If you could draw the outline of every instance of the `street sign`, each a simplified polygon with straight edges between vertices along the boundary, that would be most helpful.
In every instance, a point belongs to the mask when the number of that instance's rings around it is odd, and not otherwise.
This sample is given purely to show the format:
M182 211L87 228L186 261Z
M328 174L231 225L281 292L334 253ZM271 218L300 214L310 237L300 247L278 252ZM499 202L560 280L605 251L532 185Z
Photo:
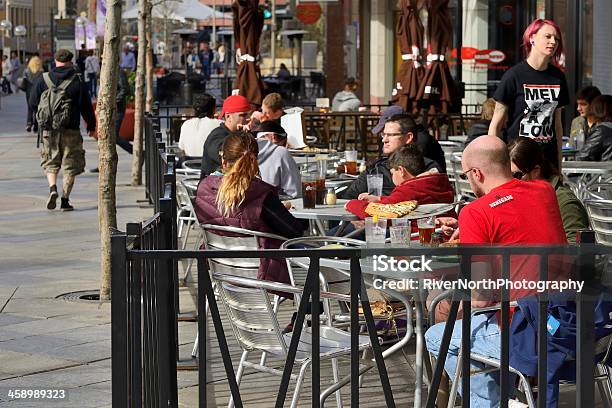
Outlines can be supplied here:
M296 8L296 18L305 24L314 24L320 19L321 15L321 6L317 3L313 3L309 4L299 4Z

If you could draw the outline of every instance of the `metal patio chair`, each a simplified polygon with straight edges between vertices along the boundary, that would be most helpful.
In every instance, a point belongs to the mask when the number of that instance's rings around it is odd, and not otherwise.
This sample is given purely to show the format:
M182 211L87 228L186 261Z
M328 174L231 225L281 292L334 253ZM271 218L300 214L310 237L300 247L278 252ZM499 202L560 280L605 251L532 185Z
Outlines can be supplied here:
M601 244L608 245L612 245L612 200L585 200L584 202L591 226L595 233L596 241Z
M235 336L243 351L236 374L236 379L239 386L246 367L272 375L282 376L283 370L247 361L250 353L260 352L286 358L291 340L292 333L283 333L275 312L272 307L272 300L269 291L292 293L298 302L303 291L301 287L241 277L231 276L215 273L213 277L221 300L225 307ZM331 359L349 355L351 350L351 341L349 332L323 325L320 328L320 360ZM296 382L291 404L292 408L297 406L306 370L311 365L312 341L312 331L310 327L303 327L295 359L300 366L298 375L292 374L290 379ZM320 297L344 301L349 301L351 296L322 292ZM369 336L359 336L358 342L360 352L370 347ZM233 408L233 401L231 397L228 406Z
M598 361L595 369L594 378L598 386L600 394L606 403L606 406L612 406L612 374L607 364L612 358L612 335L608 335L595 342L595 355L605 353L602 358ZM537 405L534 394L539 388L531 386L529 379L526 375L509 365L509 373L517 375L519 381L518 390L522 395L526 402L524 405L530 408L536 408ZM476 375L500 370L501 364L500 360L492 357L482 355L474 352L470 352L470 360L484 364L488 367L481 370L471 370L470 375ZM451 408L455 407L459 384L461 383L463 350L460 348L457 362L457 366L452 381L447 408ZM439 302L452 296L453 291L449 290L442 293L435 298L430 306L430 322L436 321L434 317L435 309ZM498 304L488 307L473 309L471 313L472 317L479 314L497 312L502 306ZM517 302L510 302L510 307L517 306ZM568 382L561 381L561 384L567 384Z
M417 294L408 294L385 288L383 292L394 300L402 303L404 310L399 311L394 318L406 318L406 330L402 337L399 331L397 341L382 352L384 359L403 349L414 335L416 335L417 350L416 355L416 391L415 398L420 400L420 392L423 375L423 369L429 367L423 365L425 348L422 328L413 320L422 316L420 306L412 304L412 296ZM281 247L282 249L309 248L320 248L331 245L340 245L348 247L360 247L366 245L363 241L342 237L312 236L292 239L285 242ZM350 273L346 270L342 270L320 264L319 278L321 285L321 290L339 293L350 293ZM346 327L350 324L349 304L345 302L338 302L338 307L333 308L330 300L326 299L323 303L323 319L326 325L339 328ZM293 285L303 285L305 280L308 266L304 258L288 258L287 262L290 275ZM367 288L373 288L371 277L365 277L364 281ZM337 369L332 361L334 376ZM337 400L341 399L338 393Z
M263 237L286 241L286 238L273 234L250 230L236 227L207 224L200 224L201 232L201 240L196 244L198 248L203 244L206 249L233 250L255 250L259 249L257 238ZM250 278L256 278L260 262L260 258L209 258L208 260L210 273L219 273ZM197 305L197 281L191 273L191 262L194 260L190 260L190 265L186 271L185 282L194 303ZM192 357L196 359L199 349L199 337L196 335L192 352ZM279 297L275 296L273 300L273 308L276 310L280 301ZM208 316L208 302L206 302L205 312Z

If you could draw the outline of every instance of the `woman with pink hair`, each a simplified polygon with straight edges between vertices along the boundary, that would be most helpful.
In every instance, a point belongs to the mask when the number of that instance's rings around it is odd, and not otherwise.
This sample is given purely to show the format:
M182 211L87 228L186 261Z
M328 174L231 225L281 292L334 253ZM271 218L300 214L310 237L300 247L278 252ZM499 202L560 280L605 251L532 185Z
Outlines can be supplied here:
M561 109L569 103L568 87L565 76L560 68L564 57L563 42L559 26L552 20L536 19L528 26L523 35L523 43L526 59L508 70L504 75L493 97L496 102L494 114L489 129L489 134L501 137L504 124L508 119L507 143L511 143L520 137L528 137L537 141L547 159L558 169L560 164L563 129L561 118Z

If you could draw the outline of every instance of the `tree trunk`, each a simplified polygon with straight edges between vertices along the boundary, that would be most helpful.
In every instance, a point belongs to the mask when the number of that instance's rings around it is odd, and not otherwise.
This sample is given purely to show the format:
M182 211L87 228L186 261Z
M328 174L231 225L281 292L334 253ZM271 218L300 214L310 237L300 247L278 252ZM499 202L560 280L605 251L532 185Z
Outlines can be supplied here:
M152 41L152 5L150 0L147 1L146 30L147 49L146 56L146 70L145 74L146 84L146 112L151 112L153 107L154 97L153 79L154 71Z
M142 155L145 101L144 99L145 71L145 66L147 45L146 34L146 13L147 9L146 0L139 0L138 21L138 55L135 86L135 115L132 166L132 185L137 186L142 184Z
M98 207L100 234L101 238L101 265L100 288L100 300L110 300L111 274L111 228L117 228L116 211L116 196L115 191L117 167L117 158L115 134L116 95L117 91L121 26L121 18L122 0L108 0L107 5L107 10L105 26L104 51L100 76L100 88L97 102L99 166Z

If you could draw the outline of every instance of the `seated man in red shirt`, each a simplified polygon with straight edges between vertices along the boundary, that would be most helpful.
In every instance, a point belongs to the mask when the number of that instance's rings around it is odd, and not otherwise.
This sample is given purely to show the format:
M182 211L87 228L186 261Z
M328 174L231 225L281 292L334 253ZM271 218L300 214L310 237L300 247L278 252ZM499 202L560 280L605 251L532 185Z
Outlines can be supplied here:
M391 155L388 162L393 182L396 186L388 196L376 196L361 192L358 199L349 200L346 205L346 209L362 219L368 217L364 210L370 202L378 202L384 204L395 204L403 201L416 200L419 204L452 203L454 198L454 192L446 174L438 173L436 169L426 170L424 157L417 145L409 144L402 147Z
M545 181L534 181L526 182L512 178L508 149L501 139L491 136L481 136L467 146L462 157L462 176L468 179L473 191L479 198L465 207L459 215L460 239L462 244L472 244L489 245L493 244L524 245L550 244L563 245L567 243L554 189ZM497 315L482 313L474 316L471 321L472 333L472 352L499 359L501 348ZM499 406L500 393L498 372L472 376L469 393L470 403L473 407ZM531 255L514 255L510 261L510 280L515 281L539 281L539 257ZM498 256L487 259L472 259L472 280L487 278L494 279L500 277ZM444 368L453 377L457 364L457 358L461 343L461 322L457 321L454 327ZM445 323L440 323L431 327L425 334L428 350L438 356ZM482 307L492 304L492 293L484 294L472 292L472 307ZM526 289L515 290L509 290L511 301L535 293ZM471 362L475 368L481 368L477 363Z

